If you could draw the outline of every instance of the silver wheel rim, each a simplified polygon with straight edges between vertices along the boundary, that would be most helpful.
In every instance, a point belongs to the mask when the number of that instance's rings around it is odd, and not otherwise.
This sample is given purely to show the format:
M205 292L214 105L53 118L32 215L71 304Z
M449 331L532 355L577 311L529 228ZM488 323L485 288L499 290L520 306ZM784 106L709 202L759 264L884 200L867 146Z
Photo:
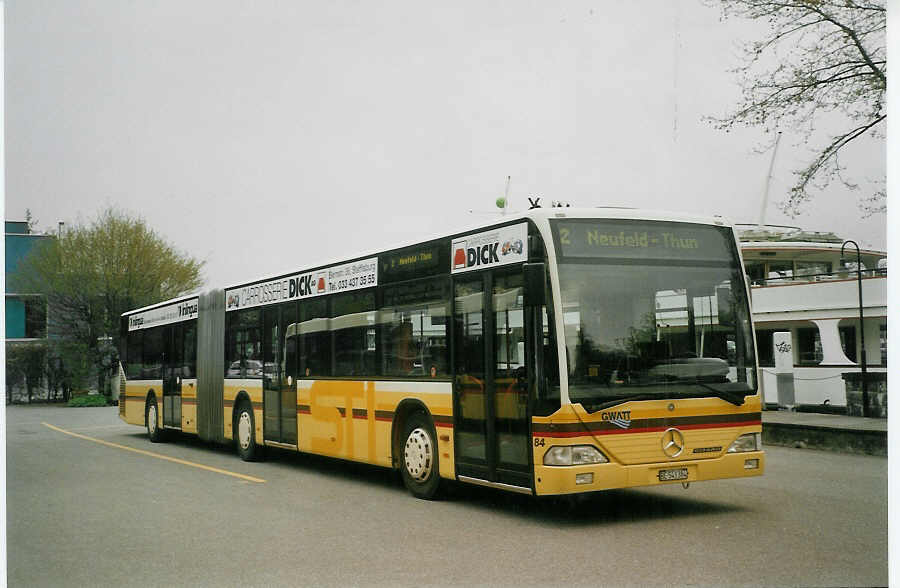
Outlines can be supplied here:
M406 469L411 478L419 482L425 481L431 474L433 463L433 445L429 435L423 428L417 428L410 432L405 444L404 452Z
M156 433L157 426L157 408L155 404L151 404L148 410L148 429L151 435Z
M251 436L251 419L249 413L246 411L241 411L238 422L238 439L241 448L245 450L250 446Z

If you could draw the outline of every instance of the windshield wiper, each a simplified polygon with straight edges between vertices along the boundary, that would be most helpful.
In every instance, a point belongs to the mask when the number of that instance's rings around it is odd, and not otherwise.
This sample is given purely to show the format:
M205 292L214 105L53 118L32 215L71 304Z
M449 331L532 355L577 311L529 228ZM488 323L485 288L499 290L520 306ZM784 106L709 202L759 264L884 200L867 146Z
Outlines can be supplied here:
M728 402L737 406L742 406L745 402L745 395L741 395L736 393L718 389L709 385L698 381L692 383L713 392L716 396Z
M654 393L623 394L615 398L612 398L600 403L589 403L581 402L588 412L594 412L627 402L649 400L657 400L661 398L694 398L698 397L697 392L669 390L662 394ZM702 382L690 382L689 385L696 385L711 392L717 397L737 406L742 406L745 402L745 395L718 389ZM654 386L659 384L645 384L646 387ZM573 399L574 402L580 402L576 399Z
M585 409L589 412L595 412L620 404L633 401L652 400L661 398L658 394L637 394L624 396L598 404L585 405ZM668 397L678 397L679 395L675 394Z

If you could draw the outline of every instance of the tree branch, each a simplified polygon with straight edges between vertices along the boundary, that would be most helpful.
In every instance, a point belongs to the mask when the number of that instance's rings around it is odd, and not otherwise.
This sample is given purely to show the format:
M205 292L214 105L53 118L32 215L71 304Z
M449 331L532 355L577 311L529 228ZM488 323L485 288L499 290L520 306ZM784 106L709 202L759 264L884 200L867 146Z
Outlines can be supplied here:
M838 27L851 39L865 62L868 64L872 71L881 81L883 86L886 86L886 76L882 70L877 67L869 55L868 51L864 48L855 31L849 27L839 22L834 18L815 6L813 3L809 3L809 9L817 13L824 19Z

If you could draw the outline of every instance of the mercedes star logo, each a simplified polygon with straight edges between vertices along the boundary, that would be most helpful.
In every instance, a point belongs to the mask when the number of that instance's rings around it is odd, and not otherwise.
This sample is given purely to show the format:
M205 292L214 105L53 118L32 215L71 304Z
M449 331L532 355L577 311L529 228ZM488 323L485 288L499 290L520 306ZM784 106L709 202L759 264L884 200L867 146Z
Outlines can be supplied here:
M669 458L674 458L680 455L683 451L685 446L685 442L683 434L677 428L669 428L664 433L661 440L662 450Z

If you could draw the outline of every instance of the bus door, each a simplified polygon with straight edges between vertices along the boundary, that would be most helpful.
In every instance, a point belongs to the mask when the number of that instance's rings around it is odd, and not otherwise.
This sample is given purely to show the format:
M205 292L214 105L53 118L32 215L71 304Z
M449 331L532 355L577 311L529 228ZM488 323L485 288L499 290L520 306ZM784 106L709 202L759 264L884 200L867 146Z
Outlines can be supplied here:
M162 405L164 426L181 428L181 399L182 367L184 363L184 325L180 324L163 327L163 398Z
M295 363L296 359L296 338L285 339L284 333L293 334L291 327L296 321L296 303L287 303L280 308L276 307L266 309L263 316L263 378L264 404L264 440L291 445L296 445L297 440Z
M528 488L532 488L532 476L530 444L525 316L522 272L492 273L486 272L478 278L457 280L454 287L455 307L454 313L456 378L454 387L457 470L461 476L489 482Z
M281 334L279 353L280 360L280 419L281 441L286 444L297 445L297 355L298 335L296 331L297 320L297 302L291 302L283 306L280 318Z

